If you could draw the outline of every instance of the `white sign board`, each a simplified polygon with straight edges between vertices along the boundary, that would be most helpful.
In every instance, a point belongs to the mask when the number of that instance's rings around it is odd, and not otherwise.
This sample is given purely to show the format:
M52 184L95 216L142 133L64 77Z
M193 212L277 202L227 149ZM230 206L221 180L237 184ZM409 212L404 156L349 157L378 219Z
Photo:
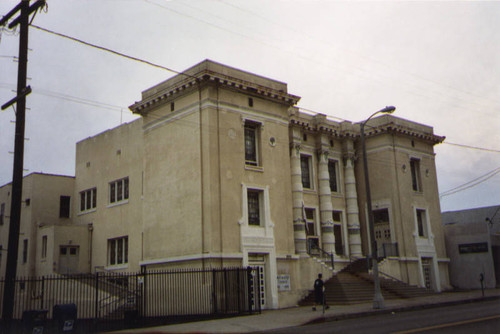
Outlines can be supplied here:
M291 290L290 279L290 275L278 275L277 277L278 287L278 291L289 291Z

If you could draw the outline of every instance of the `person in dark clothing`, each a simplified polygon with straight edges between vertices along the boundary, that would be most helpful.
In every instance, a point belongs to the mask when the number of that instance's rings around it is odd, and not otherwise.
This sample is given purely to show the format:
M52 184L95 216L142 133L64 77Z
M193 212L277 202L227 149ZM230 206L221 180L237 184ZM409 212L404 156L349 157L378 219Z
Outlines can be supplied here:
M313 307L313 311L316 311L316 306L319 305L323 305L324 303L324 294L325 288L324 283L322 279L322 275L323 274L319 273L317 278L314 283L314 285L315 305ZM330 307L326 305L325 304L325 308L327 309Z

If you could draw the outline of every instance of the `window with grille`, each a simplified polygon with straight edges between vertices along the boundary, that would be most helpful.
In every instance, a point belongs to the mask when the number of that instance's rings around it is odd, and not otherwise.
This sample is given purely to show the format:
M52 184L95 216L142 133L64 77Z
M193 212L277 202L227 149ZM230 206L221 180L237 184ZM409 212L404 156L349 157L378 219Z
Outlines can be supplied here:
M262 191L250 189L247 190L248 212L248 224L251 225L256 226L260 226L261 224L261 208L260 210L261 195Z
M245 156L245 164L251 166L260 166L259 155L259 145L260 127L260 123L253 122L249 121L246 121L244 126Z

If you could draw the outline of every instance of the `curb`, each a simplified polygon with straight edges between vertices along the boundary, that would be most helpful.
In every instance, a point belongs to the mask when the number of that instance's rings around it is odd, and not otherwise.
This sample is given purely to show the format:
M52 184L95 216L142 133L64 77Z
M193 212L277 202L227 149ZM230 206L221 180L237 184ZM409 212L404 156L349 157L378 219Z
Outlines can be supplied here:
M487 297L481 297L470 299L450 301L447 301L429 304L422 304L409 306L395 307L378 310L367 311L356 313L349 313L337 315L326 316L314 319L302 324L302 326L321 323L365 317L373 315L389 314L395 312L404 312L449 306L460 304L480 302L498 300L500 300L500 296L491 296Z

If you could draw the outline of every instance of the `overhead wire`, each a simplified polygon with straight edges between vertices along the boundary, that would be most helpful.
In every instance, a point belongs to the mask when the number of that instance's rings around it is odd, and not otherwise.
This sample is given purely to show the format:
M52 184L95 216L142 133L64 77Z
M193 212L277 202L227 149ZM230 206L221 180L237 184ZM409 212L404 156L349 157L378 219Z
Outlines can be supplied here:
M486 181L499 174L500 172L500 167L498 167L494 169L485 174L466 183L449 190L444 192L440 194L439 195L440 198L458 193L459 192L469 189L478 185L485 182Z
M447 89L453 90L462 94L466 94L479 99L488 100L498 105L500 102L495 100L466 91L457 88L437 81L412 72L405 71L394 66L394 64L388 64L384 62L364 55L360 55L351 51L344 47L339 52L345 52L358 57L363 58L371 62L377 63L387 68L392 69L404 74L435 85L443 87ZM284 24L280 22L278 23L270 19L252 11L238 6L232 3L222 0L217 1L221 3L257 17L272 24L291 31L295 34L300 34L305 36L309 39L315 40L321 43L329 46L335 49L338 49L329 41L320 39L315 36L305 33L304 30L299 30ZM367 70L358 68L363 71ZM466 100L464 100L470 102L472 101Z

